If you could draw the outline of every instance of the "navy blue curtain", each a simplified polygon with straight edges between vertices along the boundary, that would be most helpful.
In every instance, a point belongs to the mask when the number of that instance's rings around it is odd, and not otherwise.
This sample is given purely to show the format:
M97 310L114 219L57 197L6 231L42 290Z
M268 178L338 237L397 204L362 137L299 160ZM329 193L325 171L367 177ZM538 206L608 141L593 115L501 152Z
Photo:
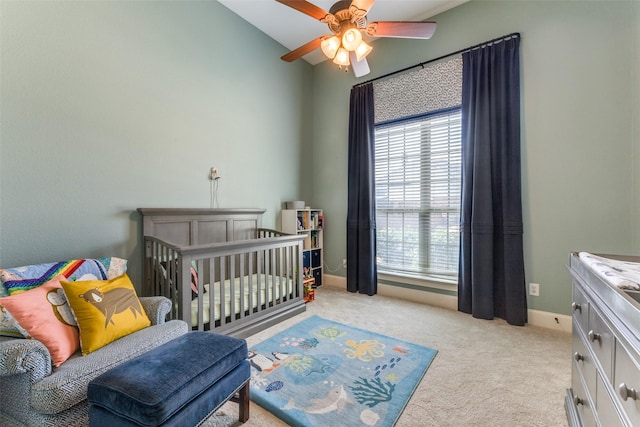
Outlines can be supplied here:
M463 53L462 122L462 172L461 233L458 296L458 309L481 319L503 318L512 325L524 325L527 321L527 308L523 253L523 234L521 192L519 36Z
M347 290L351 292L357 292L369 295L377 294L376 237L375 209L374 152L375 135L374 130L374 112L373 85L370 83L352 88L350 96L350 106L348 152L348 200L347 223Z

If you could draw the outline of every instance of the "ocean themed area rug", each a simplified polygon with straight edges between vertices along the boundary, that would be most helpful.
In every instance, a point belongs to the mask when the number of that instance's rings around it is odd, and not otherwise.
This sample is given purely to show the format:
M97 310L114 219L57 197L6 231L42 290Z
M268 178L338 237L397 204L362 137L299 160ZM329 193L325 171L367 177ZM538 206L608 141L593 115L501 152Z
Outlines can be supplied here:
M317 316L313 316L248 349L251 366L251 400L292 426L393 426L437 353L437 350L332 321Z

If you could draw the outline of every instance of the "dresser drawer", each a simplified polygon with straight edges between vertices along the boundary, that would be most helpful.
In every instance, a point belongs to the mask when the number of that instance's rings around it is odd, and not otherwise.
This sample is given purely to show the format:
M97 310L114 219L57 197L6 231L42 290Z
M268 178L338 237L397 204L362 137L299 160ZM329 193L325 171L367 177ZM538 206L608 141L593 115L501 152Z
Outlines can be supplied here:
M590 398L585 391L579 372L575 363L572 363L572 388L574 400L572 404L576 406L576 410L580 417L584 427L592 427L597 426L593 409Z
M586 343L583 341L584 339L578 331L574 321L573 335L572 340L572 352L573 362L581 373L588 391L591 396L595 396L596 392L596 367L594 361L586 347Z
M614 381L613 385L626 414L631 422L631 425L640 426L640 368L637 361L632 358L626 348L618 341L616 345L615 364Z
M614 403L605 386L601 376L598 372L597 377L597 385L596 410L600 424L604 427L624 426L625 425L621 419L615 407Z
M573 316L577 324L585 335L588 333L588 328L589 304L587 299L580 289L575 280L574 279L573 294L573 300L572 304Z
M603 369L604 381L611 383L612 375L613 350L614 346L614 337L611 331L598 312L590 305L587 338L588 345L593 349L596 358L600 363Z

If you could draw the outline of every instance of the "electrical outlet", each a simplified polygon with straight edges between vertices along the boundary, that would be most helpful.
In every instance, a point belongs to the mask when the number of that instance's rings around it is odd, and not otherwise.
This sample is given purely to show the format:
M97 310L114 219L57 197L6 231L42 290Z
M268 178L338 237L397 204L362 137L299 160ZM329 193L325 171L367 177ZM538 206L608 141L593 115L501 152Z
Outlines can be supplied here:
M529 283L529 294L533 296L539 296L540 286L538 283Z
M347 268L347 260L346 258L342 260L342 266L343 268Z

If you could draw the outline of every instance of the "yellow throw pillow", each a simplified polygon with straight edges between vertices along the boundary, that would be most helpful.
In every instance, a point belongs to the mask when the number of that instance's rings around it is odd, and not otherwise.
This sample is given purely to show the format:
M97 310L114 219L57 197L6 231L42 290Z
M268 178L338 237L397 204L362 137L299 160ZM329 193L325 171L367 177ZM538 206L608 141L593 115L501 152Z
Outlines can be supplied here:
M138 298L132 283L127 275L123 275L110 280L92 280L72 282L62 281L61 283L78 324L80 335L80 343L83 355L90 353L122 337L149 326L151 323Z

